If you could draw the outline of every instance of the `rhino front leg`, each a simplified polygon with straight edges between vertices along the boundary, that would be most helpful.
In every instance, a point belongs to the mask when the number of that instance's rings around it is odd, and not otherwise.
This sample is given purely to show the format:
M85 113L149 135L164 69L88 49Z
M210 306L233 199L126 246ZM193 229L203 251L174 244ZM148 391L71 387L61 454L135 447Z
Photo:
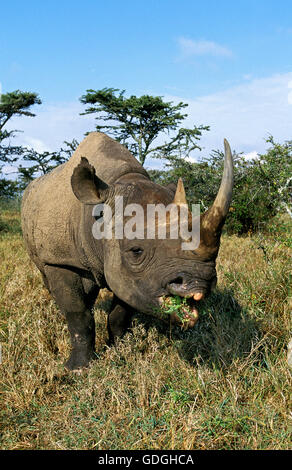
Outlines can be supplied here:
M70 370L77 370L88 366L89 362L95 358L95 326L92 308L96 297L98 293L98 286L92 281L85 278L80 274L67 268L52 266L45 266L45 274L50 291L60 309L65 315L70 333L72 349L71 354L68 360L65 364L65 367Z
M120 300L116 297L114 297L111 311L108 315L107 327L108 331L109 338L108 345L113 345L117 337L122 337L131 325L131 318L134 312L129 306Z

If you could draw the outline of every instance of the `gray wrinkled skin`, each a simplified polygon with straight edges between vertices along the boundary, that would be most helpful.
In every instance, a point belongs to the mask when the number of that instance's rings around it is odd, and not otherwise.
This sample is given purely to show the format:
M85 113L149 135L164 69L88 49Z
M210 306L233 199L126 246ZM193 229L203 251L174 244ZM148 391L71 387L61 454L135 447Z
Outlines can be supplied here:
M115 195L123 195L125 203L135 202L142 205L162 203L167 205L174 200L174 184L167 188L151 182L146 171L124 147L104 134L95 132L85 138L69 161L31 183L24 193L22 205L22 226L25 244L31 258L41 272L46 286L67 319L72 343L72 353L66 364L67 368L73 370L87 366L94 357L95 330L92 309L100 288L106 287L114 293L112 309L108 318L108 330L110 344L118 336L122 335L129 326L133 309L152 315L159 305L159 297L175 294L190 298L195 293L207 294L216 283L215 262L219 247L221 230L225 217L217 206L203 219L200 247L194 251L181 251L181 240L96 240L92 235L92 227L95 220L92 214L93 205L104 202L113 205Z

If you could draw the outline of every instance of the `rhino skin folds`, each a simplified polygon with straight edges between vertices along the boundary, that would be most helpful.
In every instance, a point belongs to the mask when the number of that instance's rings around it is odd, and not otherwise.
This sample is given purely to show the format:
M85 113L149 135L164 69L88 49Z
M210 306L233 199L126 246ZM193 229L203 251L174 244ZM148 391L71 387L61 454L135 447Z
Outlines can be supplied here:
M131 316L135 310L156 316L162 298L175 295L185 296L191 307L185 315L191 321L182 323L191 327L196 323L198 314L197 303L216 283L216 259L219 249L221 230L230 205L233 183L233 164L229 144L225 139L225 166L220 189L212 207L200 217L200 245L193 251L182 250L181 239L108 239L97 239L92 236L92 229L95 219L92 214L93 206L106 203L113 208L116 195L123 196L124 204L137 203L146 210L147 204L175 204L179 206L187 202L182 182L163 187L151 181L146 171L124 146L102 133L92 132L84 139L70 159L47 174L31 182L24 194L22 204L22 227L26 248L32 260L41 272L45 284L60 309L66 317L71 338L72 352L65 366L71 370L80 370L95 358L95 327L92 309L100 288L106 287L114 294L111 310L108 316L107 325L110 343L123 334L130 325ZM174 316L178 322L182 322L181 318Z

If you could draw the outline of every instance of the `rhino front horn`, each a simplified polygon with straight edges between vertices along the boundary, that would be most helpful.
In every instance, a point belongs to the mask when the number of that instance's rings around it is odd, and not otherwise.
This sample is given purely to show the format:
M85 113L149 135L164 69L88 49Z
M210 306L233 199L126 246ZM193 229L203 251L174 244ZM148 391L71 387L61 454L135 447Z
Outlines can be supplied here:
M223 175L218 193L213 204L205 213L202 218L201 224L202 228L203 243L211 248L219 248L219 241L223 224L228 213L231 201L234 181L234 174L232 153L228 141L224 138L225 155Z

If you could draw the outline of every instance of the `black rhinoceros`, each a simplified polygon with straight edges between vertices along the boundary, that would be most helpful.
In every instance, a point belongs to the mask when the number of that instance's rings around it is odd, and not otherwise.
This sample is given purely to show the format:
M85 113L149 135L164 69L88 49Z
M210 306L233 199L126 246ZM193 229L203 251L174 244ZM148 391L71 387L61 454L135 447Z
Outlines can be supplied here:
M193 327L198 314L197 303L216 283L216 259L219 248L221 231L230 205L233 183L233 163L229 144L225 139L225 158L223 178L216 198L212 206L200 218L200 243L194 250L183 250L181 238L113 237L95 238L93 226L101 217L104 227L107 222L101 211L95 214L93 208L102 203L113 209L117 196L122 197L125 204L135 203L144 208L152 204L174 205L178 207L186 203L182 182L165 188L151 181L146 171L124 146L102 133L93 132L86 137L69 160L52 171L30 183L24 194L22 204L22 227L26 247L31 258L41 272L44 282L60 309L66 315L73 350L65 366L71 370L86 367L95 356L95 327L92 309L100 288L106 287L114 293L112 308L107 323L110 342L122 335L129 326L132 313L137 310L154 316L162 300L176 294L186 298L190 306L191 317L188 326ZM122 224L130 218L122 215ZM183 321L174 314L173 319L179 322Z

